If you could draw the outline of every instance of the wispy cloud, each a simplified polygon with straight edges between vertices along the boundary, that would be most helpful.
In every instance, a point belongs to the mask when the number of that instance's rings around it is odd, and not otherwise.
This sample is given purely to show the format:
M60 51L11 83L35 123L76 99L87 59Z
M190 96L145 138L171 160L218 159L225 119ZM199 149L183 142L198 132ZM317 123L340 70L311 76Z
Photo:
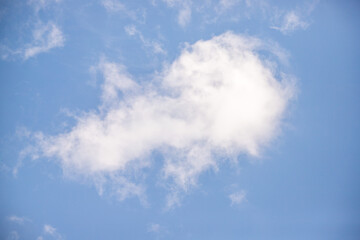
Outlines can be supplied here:
M58 232L56 228L48 224L45 224L43 227L43 235L42 235L38 237L37 236L37 240L44 240L44 237L47 236L51 238L52 239L56 240L60 240L64 239L62 235Z
M47 52L52 49L64 46L65 38L63 35L62 31L60 30L58 26L51 22L50 22L46 24L40 24L33 32L33 42L29 44L25 48L22 52L23 52L23 56L25 60L31 57L33 57L41 53Z
M122 3L120 1L114 0L103 0L102 3L102 4L106 9L107 11L112 12L126 12L127 10L126 6Z
M44 224L42 230L41 234L35 239L40 240L48 239L61 240L65 238L58 232L58 231L55 227L49 224ZM15 223L23 226L24 228L24 224L32 222L32 220L26 217L21 217L14 215L7 217L7 220ZM11 231L13 232L10 232L7 239L15 240L20 239L20 235L15 231Z
M19 240L20 238L19 234L17 233L19 232L13 231L11 232L10 233L7 238L7 240Z
M294 10L285 11L281 12L275 16L275 24L270 28L278 30L282 33L286 35L291 33L297 30L304 30L308 28L310 24L309 20L308 20L310 15L315 8L318 2L317 0L310 2L301 7L299 7Z
M271 28L278 30L284 34L288 34L296 30L301 29L306 29L309 25L309 23L304 20L303 19L298 12L292 11L288 12L282 17L282 23L278 26L272 26Z
M166 54L166 51L165 51L160 43L156 41L146 39L140 31L133 25L129 25L125 27L125 29L126 33L131 36L134 36L138 37L145 47L150 48L154 53L159 54Z
M229 195L229 200L230 198L231 204L232 206L236 205L240 205L241 204L245 201L246 201L246 193L243 189L242 191L236 192L233 193Z
M26 22L20 24L20 26L25 26L31 30L25 33L19 31L19 39L30 39L28 40L19 42L17 47L9 47L9 44L4 45L0 43L0 55L3 60L9 60L19 57L26 60L39 54L47 52L55 48L63 47L65 42L65 38L63 33L60 27L52 21L48 19L45 21L42 20L42 15L38 13L41 10L50 12L50 14L55 14L54 7L62 0L30 0L26 2L31 6L33 11L28 11L29 15Z
M34 8L36 12L40 12L38 11L45 9L49 6L54 3L59 3L63 0L28 0L29 4L33 5Z
M140 14L139 14L135 11L128 8L125 4L118 0L102 0L101 3L106 10L110 13L121 13L133 20L137 20L141 22L144 21L145 17L145 12L143 12Z
M240 0L220 0L219 3L220 12L221 11L225 11L235 6L241 2Z
M93 66L91 70L100 71L103 75L104 83L102 86L102 94L101 96L103 104L110 105L118 100L118 95L119 91L126 92L134 91L140 88L138 84L132 80L130 74L127 73L125 66L119 64L107 62L105 60L101 60L97 66Z
M174 7L178 9L178 17L177 19L180 26L184 27L190 22L191 18L192 11L191 9L192 1L190 0L162 0L170 7Z
M196 5L196 2L192 2L193 8L196 9L201 9L201 13L205 24L212 24L219 21L234 21L247 20L260 17L267 20L270 24L270 28L275 29L286 35L298 30L306 30L310 25L310 16L319 1L317 0L311 0L300 5L295 8L289 9L282 8L263 0L221 0L217 1L212 1L208 4L204 4L203 9ZM175 4L176 0L162 0L170 3L175 6L180 6Z
M101 193L108 190L115 191L120 200L133 196L144 197L144 177L141 171L154 164L150 154L154 151L162 153L164 159L161 172L162 180L169 189L167 206L171 207L180 203L181 194L196 186L199 175L205 171L218 168L219 159L227 158L234 159L241 153L259 157L262 149L279 133L283 116L289 101L294 96L294 86L289 79L278 79L279 74L270 60L260 56L258 50L270 50L259 39L238 35L228 32L209 40L200 41L184 49L180 56L151 82L141 85L136 82L121 64L103 61L98 68L104 75L102 98L103 102L98 110L82 114L76 117L77 122L70 131L54 136L47 136L42 133L34 134L38 154L43 157L58 159L66 175L93 180Z
M161 227L159 224L153 223L149 225L148 228L148 232L158 233L160 231Z
M52 226L47 224L45 225L44 226L44 231L46 234L53 235L56 233L56 229Z
M19 224L23 224L25 222L30 222L31 220L25 217L21 217L14 215L10 216L8 218L9 221Z

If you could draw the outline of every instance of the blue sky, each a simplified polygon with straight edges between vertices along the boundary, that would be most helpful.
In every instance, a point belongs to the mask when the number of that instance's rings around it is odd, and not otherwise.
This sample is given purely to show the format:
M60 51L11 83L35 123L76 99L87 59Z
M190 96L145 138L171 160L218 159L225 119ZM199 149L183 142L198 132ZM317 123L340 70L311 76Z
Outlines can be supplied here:
M360 53L359 2L343 1L147 0L138 1L106 0L79 1L53 0L4 1L0 5L0 112L0 239L315 239L359 239L360 233L360 150L359 145L360 123Z

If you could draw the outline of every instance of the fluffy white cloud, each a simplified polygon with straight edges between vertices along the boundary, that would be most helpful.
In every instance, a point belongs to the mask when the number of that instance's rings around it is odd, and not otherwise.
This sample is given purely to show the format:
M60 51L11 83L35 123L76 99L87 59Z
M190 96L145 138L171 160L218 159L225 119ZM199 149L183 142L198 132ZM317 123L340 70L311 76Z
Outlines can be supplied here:
M161 177L165 186L169 187L168 207L179 204L179 196L197 183L198 176L205 171L216 169L225 158L235 158L240 154L259 156L261 149L279 133L283 116L289 101L294 96L294 84L287 79L280 79L274 62L260 54L258 50L264 51L268 50L260 40L227 32L206 41L199 41L183 50L180 56L152 81L141 85L134 81L122 65L104 61L99 64L98 69L102 71L105 80L102 86L103 91L102 95L103 103L98 110L82 114L76 118L77 122L70 131L54 136L47 136L41 133L35 134L39 156L57 159L68 176L92 179L101 193L109 188L121 200L131 196L138 196L144 200L144 176L141 172L156 161L162 161ZM163 160L151 158L153 151L163 154Z
M30 44L22 51L24 59L27 59L41 53L46 52L54 48L61 47L64 45L65 39L61 30L53 23L50 22L46 24L42 24L36 28L33 32L33 42Z

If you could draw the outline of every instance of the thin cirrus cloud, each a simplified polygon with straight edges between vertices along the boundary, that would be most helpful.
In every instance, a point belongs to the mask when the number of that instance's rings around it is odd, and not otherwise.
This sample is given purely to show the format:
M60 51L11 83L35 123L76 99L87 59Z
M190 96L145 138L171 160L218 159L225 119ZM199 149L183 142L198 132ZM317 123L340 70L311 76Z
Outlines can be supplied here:
M56 228L48 224L45 224L43 227L43 235L42 235L38 237L37 236L37 240L52 239L56 240L60 240L64 239L62 235L58 232Z
M32 33L33 37L32 42L26 45L22 50L18 50L18 52L22 53L24 59L26 60L39 54L47 52L54 48L64 47L65 38L61 30L57 25L50 21L46 23L39 21L40 23L36 25ZM37 14L40 10L44 10L51 6L54 7L56 3L60 3L62 0L30 0L29 3L33 5L35 11ZM36 14L37 18L39 16Z
M27 60L40 54L48 52L53 49L63 47L65 42L65 37L60 27L51 20L43 21L41 16L40 11L56 15L54 9L57 9L57 3L61 3L61 0L31 0L27 3L31 5L34 12L30 11L29 20L20 24L20 26L25 25L28 27L31 26L31 32L30 36L26 36L27 34L24 35L25 39L29 38L28 42L22 42L18 47L14 48L4 45L0 45L1 58L4 60L8 60L14 57L19 57L25 60Z
M39 11L46 8L51 5L55 3L59 3L63 0L29 0L28 2L32 5L33 5L36 12L40 12Z
M222 11L224 11L233 7L237 5L238 3L239 5L240 0L220 0L219 3L219 5Z
M133 25L127 25L129 26L125 26L125 32L130 36L134 36L138 37L144 46L144 47L149 48L155 53L158 54L166 54L166 52L163 48L161 44L162 43L156 42L158 41L150 40L146 39L140 31Z
M107 11L112 12L125 12L127 10L125 5L119 1L113 0L104 0L101 2L103 6L104 6Z
M183 27L184 27L190 22L191 18L192 12L191 8L192 2L191 0L161 0L164 2L170 7L174 7L178 9L178 16L177 20L179 25Z
M159 224L153 223L149 225L148 228L148 232L158 233L160 231L161 227Z
M238 192L235 192L229 195L229 198L231 202L232 207L233 206L242 204L245 200L246 202L246 192L243 190L242 190Z
M295 11L288 11L283 17L281 24L278 26L272 26L271 28L278 30L284 34L288 34L296 30L300 29L305 30L309 25L309 23L305 21L299 13Z
M124 4L120 1L116 0L102 0L101 3L108 13L120 13L128 17L133 20L142 21L143 21L145 17L144 14L146 13L139 14L135 11L131 10Z
M96 110L76 116L77 123L68 131L54 136L48 136L42 133L34 133L35 143L33 151L34 156L38 156L57 159L67 176L71 177L91 180L98 189L100 194L106 191L122 200L128 197L137 196L146 204L145 174L140 174L152 166L156 160L161 162L160 178L168 189L167 208L180 204L181 196L197 184L199 175L206 171L217 169L224 159L236 159L239 154L246 154L252 156L259 156L262 150L280 132L283 118L290 100L295 96L294 82L286 78L280 79L283 75L276 70L274 62L259 54L265 50L270 51L261 40L227 32L208 40L201 40L184 49L179 57L169 65L150 83L141 85L136 82L122 65L111 62L102 61L97 68L104 75L104 82L102 86L102 105ZM162 159L152 157L155 151L162 154Z
M319 1L318 0L315 0L308 2L301 7L295 8L297 9L286 11L284 11L278 16L274 18L278 18L276 22L278 22L269 28L271 28L279 31L285 35L287 35L297 30L304 30L308 28L310 24L309 19L311 13L313 12Z
M19 224L23 224L25 222L30 222L31 220L25 217L21 217L14 215L12 215L8 217L8 219L11 223L12 222Z
M42 24L33 30L33 41L24 48L23 53L23 57L25 60L29 58L33 57L41 53L47 52L54 48L64 47L65 38L62 32L59 27L55 24L51 22L50 22L46 24Z
M42 233L35 239L39 240L50 239L59 240L64 239L63 237L55 227L49 224L44 224L42 229ZM12 216L7 217L7 220L13 223L15 223L22 226L22 227L26 227L29 223L32 223L32 220L26 217L21 217L14 215L10 215ZM7 239L22 239L22 237L19 233L15 231L12 231L8 234Z

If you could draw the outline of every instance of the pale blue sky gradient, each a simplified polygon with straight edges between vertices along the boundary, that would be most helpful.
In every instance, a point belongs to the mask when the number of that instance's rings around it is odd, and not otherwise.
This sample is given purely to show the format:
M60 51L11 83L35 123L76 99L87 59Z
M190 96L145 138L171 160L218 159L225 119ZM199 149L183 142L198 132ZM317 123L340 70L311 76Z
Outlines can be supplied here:
M44 1L48 4L37 11L35 1L4 1L0 5L0 146L0 239L97 239L327 239L360 239L360 233L360 46L360 3L356 1L254 1L251 7L241 1L223 12L216 10L217 1L208 1L209 5L188 1L192 12L191 17L184 26L178 23L178 14L183 6L175 1L173 7L165 1L120 1L124 9L113 11L106 10L101 0L85 1ZM25 134L39 131L51 136L70 130L76 121L67 112L78 113L92 111L101 104L102 75L90 70L103 59L123 64L140 85L148 81L167 64L178 58L186 43L192 44L202 39L208 40L227 31L253 36L278 46L288 53L288 63L278 67L297 78L297 97L290 103L281 132L264 150L259 158L239 154L236 165L224 160L217 171L205 171L200 174L197 185L183 195L179 206L166 210L167 189L161 186L160 172L162 157L156 150L152 155L155 164L141 172L146 178L146 195L148 204L142 204L136 196L119 201L110 194L100 196L91 182L74 180L64 175L58 161L44 157L33 160L27 155L22 159L20 152L34 142ZM33 41L32 31L48 21L58 26L64 38L63 46L56 46L26 59L23 52ZM271 27L281 27L284 15L292 11L299 12L307 27L298 26L283 32ZM241 203L232 205L229 194L242 192L247 194ZM134 26L143 36L126 34L125 26ZM155 42L160 44L165 53L156 53L152 47ZM55 227L55 232L47 231L45 225ZM11 216L22 218L22 222L11 220Z

